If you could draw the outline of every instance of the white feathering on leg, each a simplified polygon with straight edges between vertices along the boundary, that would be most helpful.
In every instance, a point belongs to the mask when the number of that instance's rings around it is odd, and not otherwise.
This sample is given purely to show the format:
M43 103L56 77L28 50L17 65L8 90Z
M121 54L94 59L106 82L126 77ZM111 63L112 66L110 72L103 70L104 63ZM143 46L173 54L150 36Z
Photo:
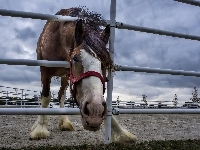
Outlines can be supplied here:
M137 137L133 134L127 131L126 129L122 128L114 117L115 116L112 116L111 125L111 138L112 142L132 143L137 141Z
M75 130L72 124L68 118L67 115L60 115L59 118L60 122L59 123L59 129L63 131L74 131ZM66 90L64 90L64 94L62 96L60 100L60 108L64 108L64 103L66 96Z
M39 115L36 121L32 127L31 130L32 132L30 134L30 138L33 139L39 139L46 138L50 136L50 132L48 130L48 116L46 115ZM49 97L41 97L41 107L46 108L48 105L50 101L51 97L52 96L47 96Z

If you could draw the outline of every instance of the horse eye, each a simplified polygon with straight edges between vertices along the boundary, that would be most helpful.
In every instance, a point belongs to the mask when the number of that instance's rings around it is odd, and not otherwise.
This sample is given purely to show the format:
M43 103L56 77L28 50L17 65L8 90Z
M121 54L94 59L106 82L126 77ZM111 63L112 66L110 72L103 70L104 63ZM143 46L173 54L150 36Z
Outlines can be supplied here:
M73 61L78 62L79 61L77 56L75 55L74 54Z

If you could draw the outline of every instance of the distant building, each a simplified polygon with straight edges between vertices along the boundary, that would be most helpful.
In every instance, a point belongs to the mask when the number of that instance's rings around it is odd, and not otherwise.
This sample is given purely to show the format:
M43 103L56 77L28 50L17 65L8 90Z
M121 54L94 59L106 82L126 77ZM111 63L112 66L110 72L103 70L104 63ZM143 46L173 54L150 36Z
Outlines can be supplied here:
M192 102L185 102L185 104L183 104L182 108L199 108L199 107L198 103Z

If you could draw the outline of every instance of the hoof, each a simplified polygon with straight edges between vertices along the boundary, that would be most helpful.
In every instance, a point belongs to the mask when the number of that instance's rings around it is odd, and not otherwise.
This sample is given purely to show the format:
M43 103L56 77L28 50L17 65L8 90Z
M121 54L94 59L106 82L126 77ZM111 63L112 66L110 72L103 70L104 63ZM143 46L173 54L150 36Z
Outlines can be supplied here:
M36 140L45 139L49 137L50 135L50 133L44 125L42 126L43 125L38 125L38 126L34 128L32 132L30 134L30 139L32 140Z
M75 130L73 126L69 120L67 121L66 119L65 121L61 120L59 124L59 129L62 131L75 131Z
M137 139L137 137L133 134L124 129L122 131L118 133L112 134L112 142L117 143L136 143Z

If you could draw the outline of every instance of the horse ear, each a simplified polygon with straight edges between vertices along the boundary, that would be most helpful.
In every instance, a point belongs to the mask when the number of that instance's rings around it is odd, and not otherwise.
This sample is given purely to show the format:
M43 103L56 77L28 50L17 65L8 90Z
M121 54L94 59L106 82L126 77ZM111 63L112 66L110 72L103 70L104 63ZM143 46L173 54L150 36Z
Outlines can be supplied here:
M78 46L79 45L80 45L83 39L84 32L85 32L82 19L81 19L76 23L75 32L75 40Z
M100 36L101 40L105 42L107 45L110 35L110 27L111 26L107 25L103 32L102 32Z

